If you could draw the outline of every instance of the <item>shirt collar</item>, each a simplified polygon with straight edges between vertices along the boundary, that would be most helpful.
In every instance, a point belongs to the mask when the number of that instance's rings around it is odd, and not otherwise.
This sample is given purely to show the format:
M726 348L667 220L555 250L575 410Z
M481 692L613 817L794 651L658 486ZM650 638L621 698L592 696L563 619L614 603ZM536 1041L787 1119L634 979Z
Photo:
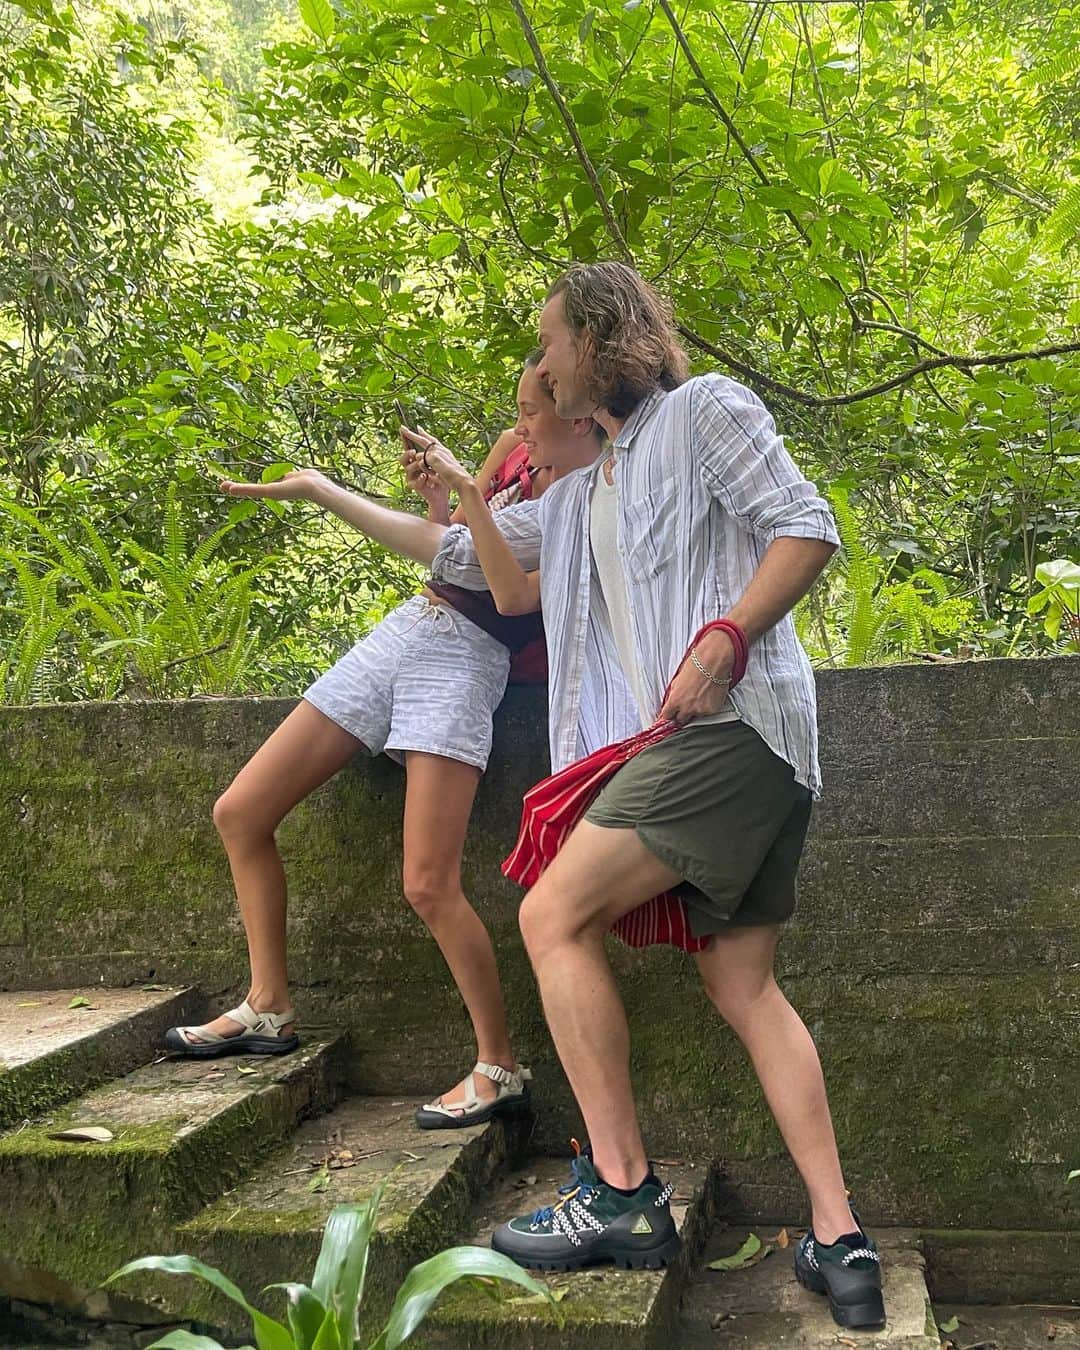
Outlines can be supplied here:
M667 397L667 390L657 389L644 398L630 414L612 443L614 449L628 449L636 436Z

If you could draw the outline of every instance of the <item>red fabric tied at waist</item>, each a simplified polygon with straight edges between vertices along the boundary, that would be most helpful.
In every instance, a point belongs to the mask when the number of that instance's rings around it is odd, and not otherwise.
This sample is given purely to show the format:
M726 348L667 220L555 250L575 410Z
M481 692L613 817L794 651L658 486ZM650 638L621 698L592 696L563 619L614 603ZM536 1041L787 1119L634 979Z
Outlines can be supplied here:
M527 888L536 883L603 786L626 763L643 750L682 729L677 722L663 720L617 743L601 748L534 785L524 796L519 836L514 849L502 864L503 874ZM711 938L692 935L686 906L680 897L666 892L633 909L614 924L611 931L632 948L667 943L691 954L704 950ZM694 647L709 630L719 627L727 632L737 652L729 688L734 686L745 672L749 647L742 628L728 620L717 620L703 626L691 643Z

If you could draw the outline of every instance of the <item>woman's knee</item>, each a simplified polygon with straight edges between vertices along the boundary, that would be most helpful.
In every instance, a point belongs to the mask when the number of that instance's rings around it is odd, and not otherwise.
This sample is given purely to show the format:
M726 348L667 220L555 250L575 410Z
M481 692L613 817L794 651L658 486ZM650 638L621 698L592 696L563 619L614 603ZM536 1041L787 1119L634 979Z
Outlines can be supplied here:
M265 819L255 806L248 794L240 791L234 781L215 801L212 813L214 824L223 841L239 840L244 838L268 836L272 837L276 823Z
M457 874L448 875L446 870L420 865L406 865L402 874L403 891L408 902L421 919L430 924L446 907L461 895L460 880Z

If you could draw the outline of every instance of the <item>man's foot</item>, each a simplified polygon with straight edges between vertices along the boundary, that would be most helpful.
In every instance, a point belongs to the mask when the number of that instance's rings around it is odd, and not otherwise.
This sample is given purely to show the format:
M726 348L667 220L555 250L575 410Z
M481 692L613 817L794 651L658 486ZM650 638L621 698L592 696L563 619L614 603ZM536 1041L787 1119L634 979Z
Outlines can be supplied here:
M482 1123L496 1116L518 1114L530 1109L530 1093L527 1085L532 1072L518 1064L512 1069L479 1061L472 1072L452 1091L417 1109L415 1120L420 1129L452 1129Z
M271 1011L257 1011L246 1001L210 1023L199 1026L179 1026L166 1030L163 1046L171 1052L193 1058L213 1058L230 1054L258 1054L277 1055L289 1053L299 1046L299 1038L294 1032L295 1014L291 1007L279 1013Z
M575 1142L571 1181L560 1189L558 1202L500 1226L492 1236L491 1247L523 1266L537 1270L570 1271L609 1261L623 1269L658 1269L670 1264L682 1245L668 1206L673 1187L663 1185L651 1170L638 1189L628 1194L609 1186L597 1174L588 1149L581 1151Z
M815 1293L827 1294L833 1319L839 1326L851 1328L884 1327L886 1319L881 1287L880 1258L875 1244L862 1230L844 1235L828 1246L816 1241L812 1228L797 1246L794 1259L795 1273L800 1284Z

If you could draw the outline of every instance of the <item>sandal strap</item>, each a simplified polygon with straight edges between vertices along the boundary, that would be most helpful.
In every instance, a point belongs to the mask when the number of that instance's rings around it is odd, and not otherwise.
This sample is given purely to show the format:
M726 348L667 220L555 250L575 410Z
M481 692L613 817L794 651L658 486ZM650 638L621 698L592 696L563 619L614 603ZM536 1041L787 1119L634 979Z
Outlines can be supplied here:
M296 1020L296 1013L291 1007L282 1012L256 1012L247 1001L246 999L234 1009L226 1011L223 1015L240 1023L252 1033L262 1033L269 1030L275 1036L279 1035L282 1027Z
M480 1105L475 1082L474 1073L470 1072L465 1080L466 1095L464 1099L449 1107L443 1105L441 1099L424 1105L423 1110L440 1113L454 1119L461 1118Z
M478 1061L474 1068L474 1072L478 1072L485 1076L498 1085L502 1086L511 1084L515 1073L500 1066Z

